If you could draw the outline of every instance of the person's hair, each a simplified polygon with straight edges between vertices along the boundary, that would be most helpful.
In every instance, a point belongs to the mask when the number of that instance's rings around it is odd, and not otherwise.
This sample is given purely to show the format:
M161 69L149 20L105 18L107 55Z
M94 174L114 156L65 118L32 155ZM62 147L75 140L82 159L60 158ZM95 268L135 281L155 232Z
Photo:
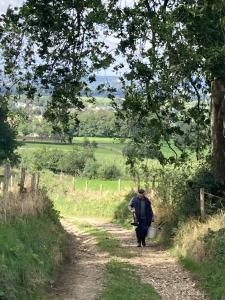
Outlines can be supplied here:
M145 190L141 188L139 189L138 190L139 195L140 194L144 194L145 192Z

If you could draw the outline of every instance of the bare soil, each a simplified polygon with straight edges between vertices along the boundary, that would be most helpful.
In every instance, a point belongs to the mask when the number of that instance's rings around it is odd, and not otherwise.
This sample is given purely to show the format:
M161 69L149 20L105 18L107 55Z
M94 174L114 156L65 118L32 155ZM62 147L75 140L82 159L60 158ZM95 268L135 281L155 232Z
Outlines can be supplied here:
M151 284L162 297L162 299L169 300L198 300L209 299L198 287L198 283L194 280L192 275L187 271L183 269L174 257L170 255L158 245L155 245L148 241L147 247L137 248L136 243L135 235L133 231L123 229L118 225L91 219L85 219L85 222L106 230L112 234L113 236L121 241L121 245L136 255L130 259L121 258L121 261L126 261L136 266L136 270L143 282ZM50 299L59 300L96 300L103 286L104 266L110 258L108 254L103 252L98 249L94 238L82 232L68 220L63 222L63 226L70 235L70 252L71 260L65 267L51 288Z

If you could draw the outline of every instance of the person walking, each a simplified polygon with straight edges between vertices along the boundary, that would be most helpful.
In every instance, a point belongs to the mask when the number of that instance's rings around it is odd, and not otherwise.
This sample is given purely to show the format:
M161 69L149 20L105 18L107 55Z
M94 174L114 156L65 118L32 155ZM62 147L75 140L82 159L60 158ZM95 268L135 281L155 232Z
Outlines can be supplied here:
M132 198L128 206L129 210L134 213L136 220L135 219L136 225L136 229L137 243L137 247L141 247L141 244L144 248L146 245L146 241L145 241L148 231L149 228L153 219L153 212L150 199L146 197L144 189L138 189L138 192L136 196Z

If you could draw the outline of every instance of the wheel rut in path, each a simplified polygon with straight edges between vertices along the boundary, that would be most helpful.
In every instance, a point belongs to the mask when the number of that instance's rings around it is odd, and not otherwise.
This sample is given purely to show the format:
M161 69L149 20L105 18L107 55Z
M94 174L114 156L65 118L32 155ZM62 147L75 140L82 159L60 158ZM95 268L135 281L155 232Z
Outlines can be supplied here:
M69 248L70 254L70 260L63 268L49 292L49 296L47 300L95 300L97 295L101 292L103 281L104 264L108 261L106 253L98 251L96 244L95 239L80 231L71 223L64 221L61 223L68 233L70 242Z

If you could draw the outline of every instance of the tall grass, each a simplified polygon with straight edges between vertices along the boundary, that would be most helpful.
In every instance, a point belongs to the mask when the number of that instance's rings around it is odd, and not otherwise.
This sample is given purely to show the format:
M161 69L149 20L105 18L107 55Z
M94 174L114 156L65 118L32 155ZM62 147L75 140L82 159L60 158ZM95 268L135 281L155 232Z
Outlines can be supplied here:
M18 217L36 215L37 213L41 213L45 208L47 204L46 201L46 194L45 190L39 190L33 193L29 192L30 191L23 193L22 194L18 192L18 189L11 189L10 193L9 191L3 198L3 195L0 196L0 220L5 220L12 217Z
M53 279L54 274L61 263L66 252L66 236L62 227L59 221L59 215L57 211L53 209L52 203L47 196L46 189L39 189L33 192L28 186L21 194L18 190L18 186L12 186L9 192L0 195L0 291L0 300L18 300L43 299L44 290L47 283Z
M31 216L36 215L43 212L49 204L49 199L47 198L47 194L46 189L41 189L35 185L32 189L31 186L31 177L27 174L26 178L23 191L21 192L19 187L16 182L19 178L14 179L12 183L9 187L8 192L3 193L3 191L0 191L0 220L5 220L12 217L16 217Z
M187 222L182 225L178 231L175 240L175 249L176 253L182 256L189 256L196 260L200 262L206 260L210 255L209 250L206 246L204 237L206 237L212 231L217 232L225 227L225 212L218 213L220 214L209 217L205 223L203 223L196 219L191 219Z
M175 253L179 256L181 261L184 266L196 274L199 278L202 286L211 296L213 300L218 300L225 299L225 225L225 213L223 212L209 218L205 223L201 223L197 220L191 220L185 223L178 231L175 242Z

